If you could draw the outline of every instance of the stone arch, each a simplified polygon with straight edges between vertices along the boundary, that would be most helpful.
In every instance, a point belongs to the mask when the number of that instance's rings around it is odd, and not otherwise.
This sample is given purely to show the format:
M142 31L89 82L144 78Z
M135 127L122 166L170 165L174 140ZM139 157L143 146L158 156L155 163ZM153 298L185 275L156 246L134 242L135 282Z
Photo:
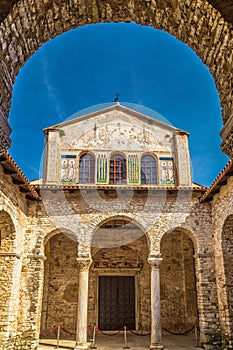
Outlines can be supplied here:
M163 240L164 235L168 235L172 233L173 232L180 233L178 232L186 234L191 240L193 244L194 248L194 253L195 255L198 251L198 241L195 233L187 228L179 226L173 226L175 227L171 227L168 231L164 232L162 230L162 234L160 236L160 245L161 243L162 238Z
M3 346L9 342L9 338L11 337L11 341L15 341L13 339L17 332L17 320L19 304L17 299L18 297L20 282L21 261L15 250L16 229L11 216L6 211L2 210L0 212L0 232L1 236L0 245L0 269L2 272L0 275L0 293L1 297L0 304L0 316L2 325L0 331L0 342Z
M223 267L223 275L221 279L225 282L219 287L226 290L221 292L221 302L225 305L224 310L225 308L225 313L223 321L223 325L225 333L231 334L232 338L233 330L233 278L232 274L233 258L233 214L230 214L225 220L222 230L222 245Z
M4 252L13 252L14 244L14 242L16 238L16 232L14 224L11 217L6 211L2 210L0 212L0 250Z
M55 228L57 229L50 231L43 239L43 243L41 243L45 246L52 237L58 234L64 233L65 234L72 239L76 241L77 241L77 236L70 230L66 228L61 227L59 228Z
M192 236L188 230L177 228L164 234L161 240L161 249L162 261L160 269L161 277L161 303L162 325L163 328L169 330L177 332L177 333L187 331L191 329L198 324L198 309L197 302L196 279L195 265L194 256L195 248Z
M92 222L92 229L90 233L90 240L91 240L90 244L92 245L93 239L98 229L102 226L106 224L110 221L119 220L125 220L126 223L131 223L138 227L146 237L147 239L147 245L149 248L150 242L150 237L149 233L146 229L146 224L136 219L134 215L130 215L129 213L126 215L109 215L108 217L100 216Z
M2 195L3 199L3 203L1 204L0 205L0 212L4 212L8 214L13 224L18 237L16 237L17 240L21 238L21 237L18 236L18 234L21 229L19 214L16 208L17 207L12 206L9 200L6 196Z
M120 329L123 325L127 325L131 329L150 330L150 266L148 262L149 249L146 234L136 225L134 221L129 221L129 217L115 216L103 221L96 230L93 239L95 241L95 235L106 235L106 242L101 240L101 245L92 244L91 252L92 258L92 264L90 268L89 279L88 323L89 327L96 325L103 330L107 330ZM136 227L140 234L135 234L131 240L122 241L118 241L116 245L105 243L111 241L110 235L115 242L117 235L123 235L128 234L123 230L131 232ZM107 300L105 298L105 289L101 287L103 282L112 285L109 289ZM114 320L107 310L112 310L115 308L117 316ZM125 290L124 297L120 296L119 292L122 287ZM124 301L120 298L127 298L127 302ZM127 318L130 314L133 318ZM105 313L102 318L102 312ZM131 282L131 287L128 286ZM105 230L105 232L100 231Z
M78 265L76 260L78 255L78 244L77 237L72 233L66 230L56 229L47 235L44 241L44 249L46 259L44 265L44 279L43 296L41 314L41 333L48 333L55 326L59 324L63 326L67 330L74 333L76 329L77 315L76 309L77 309L78 276Z
M149 26L166 31L191 47L209 68L215 80L220 96L223 113L223 121L227 125L222 135L225 141L222 147L225 153L231 154L232 150L230 140L232 109L232 77L231 66L232 60L231 27L211 5L205 0L198 0L192 3L188 0L182 1L148 1L124 0L117 3L111 0L105 1L101 0L79 1L75 0L70 3L59 0L50 0L44 1L32 0L30 3L26 1L19 1L2 23L0 31L1 43L0 71L2 78L0 89L1 105L0 113L3 132L1 136L1 149L9 147L9 139L10 129L7 123L8 115L10 108L12 89L18 71L35 51L45 42L73 28L84 25L105 22L128 22L133 21L139 24Z

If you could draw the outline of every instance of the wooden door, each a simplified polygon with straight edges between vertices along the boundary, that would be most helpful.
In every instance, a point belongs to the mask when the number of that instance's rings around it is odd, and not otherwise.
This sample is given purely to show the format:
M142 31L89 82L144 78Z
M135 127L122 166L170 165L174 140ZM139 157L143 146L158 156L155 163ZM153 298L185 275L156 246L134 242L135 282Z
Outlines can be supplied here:
M135 329L135 285L134 276L99 276L99 304L98 323L100 330L118 330L125 326L126 326L130 329Z

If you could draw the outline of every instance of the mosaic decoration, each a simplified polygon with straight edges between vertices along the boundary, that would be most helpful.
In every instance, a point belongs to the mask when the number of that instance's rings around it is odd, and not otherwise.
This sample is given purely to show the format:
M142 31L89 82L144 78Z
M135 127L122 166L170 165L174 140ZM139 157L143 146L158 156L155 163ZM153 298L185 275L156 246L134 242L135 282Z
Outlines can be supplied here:
M76 182L76 155L61 155L61 172L60 181L63 183L67 183L71 184Z
M107 181L107 158L105 154L102 154L97 157L97 182L100 183L106 183Z
M128 160L128 175L129 183L139 183L139 166L138 155L134 154L136 155L129 155Z
M160 184L165 185L175 185L175 178L174 169L173 158L160 158Z

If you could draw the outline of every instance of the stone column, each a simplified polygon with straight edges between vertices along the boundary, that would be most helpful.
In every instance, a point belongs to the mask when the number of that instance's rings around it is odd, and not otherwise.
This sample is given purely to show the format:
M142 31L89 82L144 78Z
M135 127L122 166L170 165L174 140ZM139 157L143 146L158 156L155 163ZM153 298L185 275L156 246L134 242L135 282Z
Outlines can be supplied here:
M90 267L92 260L86 257L82 258L82 257L77 258L77 259L79 266L79 282L78 297L77 320L76 343L74 350L75 349L86 349L88 348L87 339L87 322L88 300L88 289L89 267Z
M151 267L151 340L150 349L155 350L163 349L161 333L161 322L160 299L160 279L159 266L163 258L159 257L149 257L148 262L150 263Z

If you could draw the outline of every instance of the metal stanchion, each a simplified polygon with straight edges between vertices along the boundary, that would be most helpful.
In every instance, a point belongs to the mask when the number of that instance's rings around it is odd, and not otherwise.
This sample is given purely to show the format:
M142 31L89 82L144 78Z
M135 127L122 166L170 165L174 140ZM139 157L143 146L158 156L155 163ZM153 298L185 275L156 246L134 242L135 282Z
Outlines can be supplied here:
M199 347L199 339L198 328L199 327L195 326L195 333L196 343L195 347Z
M60 326L58 326L57 329L57 343L55 349L58 349L59 347L60 333Z
M93 336L92 345L89 347L92 349L96 349L97 348L96 345L95 341L96 337L96 326L94 326L93 331Z
M127 330L125 325L124 328L124 341L125 343L123 349L129 349L130 348L127 343Z

